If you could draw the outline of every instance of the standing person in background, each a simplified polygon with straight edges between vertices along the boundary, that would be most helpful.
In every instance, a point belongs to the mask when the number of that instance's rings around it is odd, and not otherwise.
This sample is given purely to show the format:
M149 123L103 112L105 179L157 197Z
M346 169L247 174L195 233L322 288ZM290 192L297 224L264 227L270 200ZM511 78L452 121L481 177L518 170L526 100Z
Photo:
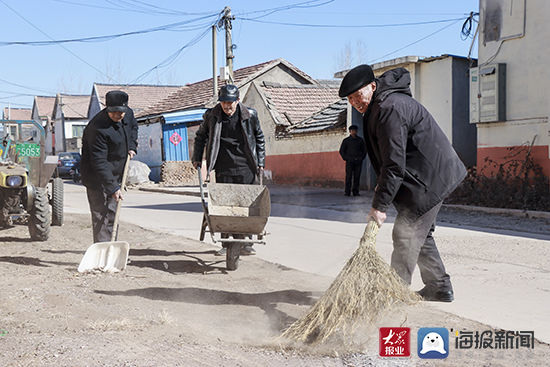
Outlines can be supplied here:
M82 183L86 188L92 218L93 234L94 242L106 242L111 240L117 201L123 199L121 189L122 176L128 155L132 158L136 155L137 149L138 126L132 110L128 106L128 95L122 91L111 91L106 94L106 107L93 117L84 130L82 141L82 156L80 166Z
M349 128L350 135L342 141L342 142L339 152L343 160L346 162L345 169L346 174L345 179L345 196L350 196L350 192L355 196L359 196L359 187L361 174L362 164L367 152L364 139L357 135L358 126L352 124Z
M349 102L362 116L369 158L377 174L377 182L371 208L366 220L373 218L380 226L386 219L386 211L393 203L398 213L393 226L393 252L391 258L391 265L406 283L410 285L414 268L418 265L425 286L418 293L427 301L453 302L454 294L451 282L437 248L432 234L435 229L435 221L443 201L460 183L466 177L466 169L447 138L435 120L425 107L413 98L410 89L410 73L404 68L391 69L376 79L370 65L359 65L348 72L343 79L339 91L339 97L347 97Z
M217 183L255 184L257 175L262 175L265 162L265 142L263 133L255 110L244 106L240 101L238 86L229 84L222 87L219 92L218 104L204 113L203 121L196 134L194 145L193 164L196 169L200 167L203 154L206 148L207 175L214 169ZM244 255L252 255L256 252L251 245L245 245L240 252ZM223 256L227 252L224 246L216 255ZM242 237L234 234L233 238Z

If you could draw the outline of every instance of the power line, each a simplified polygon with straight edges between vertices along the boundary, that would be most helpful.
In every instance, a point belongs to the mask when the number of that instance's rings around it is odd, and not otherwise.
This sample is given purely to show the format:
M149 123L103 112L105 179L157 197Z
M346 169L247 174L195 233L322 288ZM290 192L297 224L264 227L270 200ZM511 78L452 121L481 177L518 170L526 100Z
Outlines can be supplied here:
M446 29L452 26L464 18L458 19L453 22L453 23L446 25L443 27L419 39L400 48L384 55L375 59L369 61L368 63L370 64L374 62L385 58L406 48L422 41Z
M31 107L33 106L28 104L24 104L9 102L4 102L0 101L0 104L5 105L16 106Z
M155 70L169 66L177 60L177 59L184 50L194 45L204 38L210 31L211 25L204 30L204 31L199 34L186 44L177 50L172 54L158 64L146 71L133 80L130 84L134 84L138 82Z
M15 98L15 97L26 96L35 96L35 94L23 93L16 92L10 91L6 91L0 90L0 93L7 93L11 94L10 96L6 96L0 97L0 99Z
M173 30L182 31L189 31L201 29L208 24L210 24L210 22L192 26L187 28L183 26L202 20L214 17L218 15L217 13L185 21L178 22L141 30L109 35L85 37L79 38L44 41L0 41L0 46L22 45L41 46L78 42L99 42L106 41L122 37L140 34L152 33L153 32Z
M353 25L316 24L296 23L258 20L254 18L245 18L241 17L240 20L246 21L250 21L260 23L283 25L290 26L308 27L317 28L377 28L392 27L411 26L431 24L442 23L455 22L466 19L464 17L458 18L438 20L418 22L401 23L387 24L375 24Z
M211 13L211 12L192 13L174 10L168 9L164 11L157 10L162 8L153 9L142 8L141 10L136 8L135 6L129 7L121 7L120 4L112 3L115 7L108 7L97 5L89 4L66 0L51 0L56 2L84 7L100 9L105 10L111 10L127 12L132 12L151 15L171 15L175 16L186 15L201 15Z
M148 10L145 11L150 11L150 9L152 9L156 10L159 14L163 14L163 12L168 12L165 14L186 15L200 15L209 14L213 12L200 12L196 13L184 12L177 10L166 8L160 7L156 5L148 3L144 1L136 0L128 0L134 3L143 4Z
M0 82L1 82L14 86L25 89L35 91L43 92L51 94L55 94L56 93L49 90L47 90L31 87L8 81L4 79L0 78Z
M49 35L36 26L31 22L24 17L18 12L7 4L6 4L4 0L0 0L1 4L2 3L9 9L31 26L52 40L54 39ZM61 44L58 45L81 61L92 68L108 78L109 80L114 81L114 79L109 76L105 74L100 70L76 54L72 51Z
M265 17L274 13L287 10L298 8L310 8L317 7L328 4L333 2L335 0L310 0L312 1L307 1L288 5L279 7L261 10L254 11L238 14L238 16L243 15L255 14L260 13L267 13L254 18L249 19L254 20ZM324 1L320 3L319 1Z

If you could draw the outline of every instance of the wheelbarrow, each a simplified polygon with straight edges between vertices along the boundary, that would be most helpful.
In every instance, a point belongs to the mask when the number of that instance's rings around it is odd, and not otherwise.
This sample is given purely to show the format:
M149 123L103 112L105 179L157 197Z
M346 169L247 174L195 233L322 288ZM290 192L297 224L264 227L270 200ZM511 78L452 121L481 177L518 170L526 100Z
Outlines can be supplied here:
M232 184L220 183L208 183L208 204L206 200L200 168L198 171L201 199L204 212L199 240L203 241L207 230L210 234L213 243L221 243L226 249L226 270L236 270L238 267L240 254L242 246L255 243L264 244L265 228L271 210L270 197L268 188L262 184L261 176L259 185Z

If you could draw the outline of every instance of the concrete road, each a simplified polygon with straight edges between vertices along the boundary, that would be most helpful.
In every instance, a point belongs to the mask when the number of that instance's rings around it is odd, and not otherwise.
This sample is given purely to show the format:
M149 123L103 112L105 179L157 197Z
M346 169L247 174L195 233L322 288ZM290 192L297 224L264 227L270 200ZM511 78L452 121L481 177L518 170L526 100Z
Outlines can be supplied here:
M489 229L491 220L484 217L484 228L476 227L476 218L467 226L456 224L440 223L435 233L436 241L453 282L456 300L452 303L430 303L433 307L499 328L516 331L535 330L535 338L550 344L550 319L547 314L550 303L550 235L542 233L534 234L503 229ZM292 192L287 188L275 188L272 192L272 213L267 226L268 244L264 246L256 245L257 256L268 261L315 274L335 277L357 247L365 225L365 217L370 200L364 197L352 198L321 194L313 196L306 202L300 192ZM165 194L130 190L125 197L120 221L136 224L148 229L198 239L203 208L198 197ZM89 214L84 187L67 182L65 186L65 212ZM388 221L380 230L377 243L378 251L385 260L389 262L392 247L391 236L393 217L391 212ZM413 289L420 289L422 284L417 270L413 279ZM464 218L453 219L451 214L446 220L451 223L464 223ZM458 329L461 325L438 325ZM247 266L245 256L240 266ZM513 221L513 217L498 220ZM511 228L504 224L499 227Z

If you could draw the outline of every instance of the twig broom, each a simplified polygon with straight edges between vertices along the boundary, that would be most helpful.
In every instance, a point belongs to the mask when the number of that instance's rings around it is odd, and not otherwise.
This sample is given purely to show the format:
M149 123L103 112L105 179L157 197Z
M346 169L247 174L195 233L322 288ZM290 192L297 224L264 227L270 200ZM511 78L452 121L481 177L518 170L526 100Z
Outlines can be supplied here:
M340 331L345 335L351 335L357 326L365 323L370 324L375 321L393 305L397 303L413 304L420 300L419 296L412 292L396 273L380 256L375 250L376 238L379 228L374 220L370 220L367 225L358 248L326 292L314 305L306 315L292 324L280 337L313 344L323 342L336 331Z

